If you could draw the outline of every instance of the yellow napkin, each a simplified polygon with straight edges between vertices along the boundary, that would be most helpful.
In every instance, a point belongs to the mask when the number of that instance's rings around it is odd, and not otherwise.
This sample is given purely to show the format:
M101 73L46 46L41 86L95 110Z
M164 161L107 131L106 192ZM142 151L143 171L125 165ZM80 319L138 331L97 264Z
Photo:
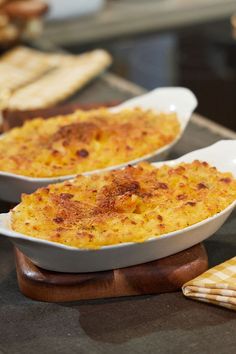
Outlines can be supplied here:
M236 310L236 257L235 257L215 267L210 269L201 275L183 285L182 290L184 295L193 299L218 305L234 310Z

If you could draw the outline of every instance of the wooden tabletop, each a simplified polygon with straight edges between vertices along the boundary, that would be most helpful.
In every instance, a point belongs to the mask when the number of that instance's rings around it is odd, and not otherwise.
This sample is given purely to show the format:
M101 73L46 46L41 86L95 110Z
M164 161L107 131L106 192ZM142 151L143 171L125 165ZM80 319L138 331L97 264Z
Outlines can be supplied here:
M13 254L11 244L0 236L0 354L45 354L84 353L105 354L136 353L217 354L230 354L235 352L236 342L235 332L236 320L235 313L220 307L216 307L187 299L179 292L149 296L142 296L119 299L84 301L62 304L53 304L42 302L35 302L26 298L20 293L17 284ZM194 115L182 139L174 148L169 158L174 158L192 150L207 146L223 138L235 138L235 133L223 128L200 116ZM143 92L142 89L108 73L87 86L76 98L81 102L116 100L123 100ZM236 212L231 217L217 233L204 243L208 253L210 266L217 264L236 255ZM1 211L7 210L8 205L1 203Z

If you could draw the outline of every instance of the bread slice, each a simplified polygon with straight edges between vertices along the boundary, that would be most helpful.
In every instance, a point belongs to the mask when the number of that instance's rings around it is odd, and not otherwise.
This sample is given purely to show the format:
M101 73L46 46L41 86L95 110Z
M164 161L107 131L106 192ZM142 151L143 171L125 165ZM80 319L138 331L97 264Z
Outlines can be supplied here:
M54 61L60 62L60 66L49 72L30 84L18 90L11 95L7 105L8 109L17 110L38 109L52 106L59 102L64 100L73 94L79 89L83 87L88 81L95 77L109 66L111 62L111 57L105 50L95 50L91 52L76 56L68 55L70 56L65 56L55 55L50 58Z
M18 47L6 53L6 54L1 57L0 64L0 90L7 90L14 91L30 82L31 82L58 65L57 61L49 54L44 53L25 47Z

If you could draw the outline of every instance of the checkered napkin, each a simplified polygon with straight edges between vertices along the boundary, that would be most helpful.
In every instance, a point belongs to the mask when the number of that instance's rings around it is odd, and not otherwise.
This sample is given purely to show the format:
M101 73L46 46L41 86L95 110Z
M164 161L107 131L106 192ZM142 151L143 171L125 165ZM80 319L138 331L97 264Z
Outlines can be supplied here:
M206 302L221 306L234 310L236 310L236 257L235 257L215 267L210 269L201 275L183 285L182 289L184 295L190 298L205 302Z

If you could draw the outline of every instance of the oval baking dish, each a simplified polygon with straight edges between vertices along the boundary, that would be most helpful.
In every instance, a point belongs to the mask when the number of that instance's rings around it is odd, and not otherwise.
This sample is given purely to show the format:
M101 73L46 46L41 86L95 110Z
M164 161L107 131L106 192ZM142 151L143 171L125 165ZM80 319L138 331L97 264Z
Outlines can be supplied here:
M158 112L170 113L175 111L180 125L180 132L172 142L153 152L133 160L118 165L112 166L99 170L95 170L82 173L85 174L90 174L123 167L129 164L135 164L143 160L156 161L163 160L174 145L181 137L187 125L192 113L196 107L197 101L193 93L187 89L183 88L165 88L154 90L142 96L131 99L120 105L108 110L112 112L118 112L126 108L133 108L138 107L145 110L149 109ZM25 176L3 171L0 171L0 199L12 202L19 202L21 193L30 193L40 187L45 186L51 183L55 183L72 178L76 175L68 175L56 177L44 178L46 177L38 178Z
M64 272L91 272L126 267L151 261L168 256L188 248L206 239L219 229L233 210L235 206L235 201L222 211L204 220L186 228L157 237L150 235L149 239L143 242L138 243L132 242L109 246L105 246L95 250L80 249L56 243L27 236L16 232L11 229L10 224L11 213L3 214L0 215L0 233L11 240L15 246L19 248L25 255L31 259L33 263L43 268L55 271ZM187 163L196 160L206 161L211 165L216 167L220 172L230 172L236 177L236 140L225 140L217 143L207 148L192 152L176 160L152 164L157 168L164 164L172 166L182 162Z

